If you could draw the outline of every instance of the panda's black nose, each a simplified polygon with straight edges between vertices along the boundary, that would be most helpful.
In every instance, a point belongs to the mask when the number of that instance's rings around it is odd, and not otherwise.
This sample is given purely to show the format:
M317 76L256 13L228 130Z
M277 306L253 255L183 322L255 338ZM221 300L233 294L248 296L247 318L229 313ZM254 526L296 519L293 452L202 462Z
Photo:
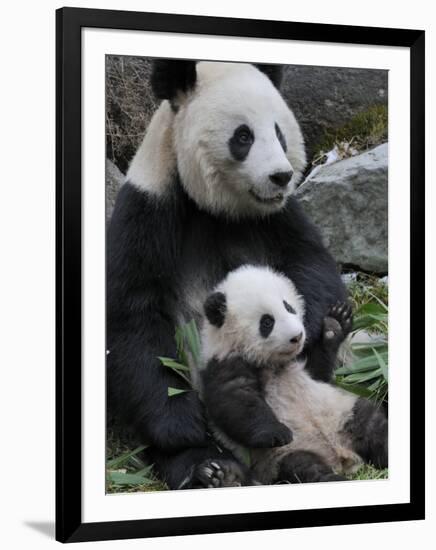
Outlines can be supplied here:
M301 341L303 334L301 331L299 334L290 339L290 342L294 344L298 344Z
M286 172L277 172L273 174L270 175L269 178L272 182L280 187L284 187L288 184L291 179L293 175L293 171L290 171Z

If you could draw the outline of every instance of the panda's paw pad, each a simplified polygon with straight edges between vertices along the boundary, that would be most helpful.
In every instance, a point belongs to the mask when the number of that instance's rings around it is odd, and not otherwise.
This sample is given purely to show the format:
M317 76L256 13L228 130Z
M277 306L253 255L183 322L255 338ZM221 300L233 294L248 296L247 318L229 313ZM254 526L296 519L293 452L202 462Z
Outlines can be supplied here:
M243 486L245 475L242 469L236 461L219 459L208 459L201 464L197 469L196 476L202 487L211 488L228 487Z
M353 319L352 314L352 309L350 304L346 302L338 302L333 306L331 307L324 321L324 336L326 340L332 340L343 339L348 335L352 328Z

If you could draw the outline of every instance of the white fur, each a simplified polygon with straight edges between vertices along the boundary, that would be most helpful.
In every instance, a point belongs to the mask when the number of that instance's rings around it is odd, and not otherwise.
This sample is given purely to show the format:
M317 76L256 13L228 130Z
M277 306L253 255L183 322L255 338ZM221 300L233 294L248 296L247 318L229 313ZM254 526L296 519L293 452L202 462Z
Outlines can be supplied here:
M174 114L168 102L164 100L154 115L149 125L145 136L141 144L136 153L127 173L126 180L138 187L156 195L161 195L169 188L173 181L176 170L176 157L173 144L173 128Z
M215 290L225 293L227 308L224 324L220 328L212 326L206 319L202 330L203 366L213 357L224 360L233 354L239 354L258 364L267 402L279 420L292 430L295 439L288 445L272 449L257 449L251 451L253 470L257 479L263 483L269 483L275 479L281 458L293 450L304 450L316 452L338 473L354 471L362 462L360 457L353 452L349 436L343 428L350 417L358 397L332 385L313 380L304 368L304 363L296 357L304 343L304 336L298 349L289 348L289 337L302 329L304 316L304 302L289 279L265 267L243 266L229 274ZM270 336L264 339L259 333L259 319L266 312L274 316L276 323ZM243 456L241 448L218 429L213 427L216 436L239 457ZM296 314L290 314L283 306L284 299L295 309ZM277 353L290 349L290 354L284 362Z
M301 351L304 340L304 336L297 347L289 341L297 335L304 332L303 318L304 314L304 302L289 279L266 267L258 267L247 265L230 272L223 282L214 289L226 295L226 314L223 326L218 328L205 321L202 331L203 359L204 364L214 356L222 360L230 354L240 353L253 362L269 361L287 361ZM263 314L272 315L276 321L270 337L264 338L259 334L259 323ZM283 299L294 307L296 315L289 313L285 308Z
M178 111L175 116L171 111L168 102L164 102L153 118L143 142L136 155L128 174L134 184L153 193L160 193L166 189L175 170L175 158L184 188L200 207L215 213L223 213L232 217L267 214L282 207L300 177L305 164L305 154L302 134L293 114L279 93L267 77L252 65L239 63L201 62L197 64L197 82L192 92L178 97ZM246 159L242 161L233 160L227 143L240 124L246 124L254 131L255 140ZM292 170L295 174L284 192L269 180L269 175L278 172ZM287 154L283 151L275 133L275 122L279 125L287 143ZM264 199L284 197L273 204L257 201L250 192Z
M265 398L279 420L292 430L294 438L290 444L272 450L256 450L252 452L253 469L257 479L263 483L268 483L275 475L280 459L291 451L304 450L317 453L338 473L350 473L355 471L362 462L361 458L351 450L350 436L344 429L345 424L351 417L353 408L358 397L330 384L313 380L304 368L304 363L293 361L286 369L265 371Z

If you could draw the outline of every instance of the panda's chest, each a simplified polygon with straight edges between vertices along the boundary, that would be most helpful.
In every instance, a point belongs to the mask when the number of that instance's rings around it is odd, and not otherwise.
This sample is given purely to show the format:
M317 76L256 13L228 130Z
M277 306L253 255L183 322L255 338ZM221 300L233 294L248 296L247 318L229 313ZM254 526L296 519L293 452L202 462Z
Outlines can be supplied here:
M248 224L235 224L221 221L200 213L191 219L184 232L180 257L180 290L179 294L181 301L183 318L187 321L194 317L200 324L205 299L214 286L224 278L228 272L244 264L266 265L271 263L265 240L260 232L250 228Z

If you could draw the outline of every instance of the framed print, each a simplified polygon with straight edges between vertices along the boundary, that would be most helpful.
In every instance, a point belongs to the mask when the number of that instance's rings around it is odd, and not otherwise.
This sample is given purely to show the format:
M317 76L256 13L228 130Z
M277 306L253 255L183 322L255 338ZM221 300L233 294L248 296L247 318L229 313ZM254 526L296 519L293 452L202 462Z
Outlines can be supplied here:
M57 10L57 404L56 539L67 542L424 519L424 248L424 31L65 8Z

